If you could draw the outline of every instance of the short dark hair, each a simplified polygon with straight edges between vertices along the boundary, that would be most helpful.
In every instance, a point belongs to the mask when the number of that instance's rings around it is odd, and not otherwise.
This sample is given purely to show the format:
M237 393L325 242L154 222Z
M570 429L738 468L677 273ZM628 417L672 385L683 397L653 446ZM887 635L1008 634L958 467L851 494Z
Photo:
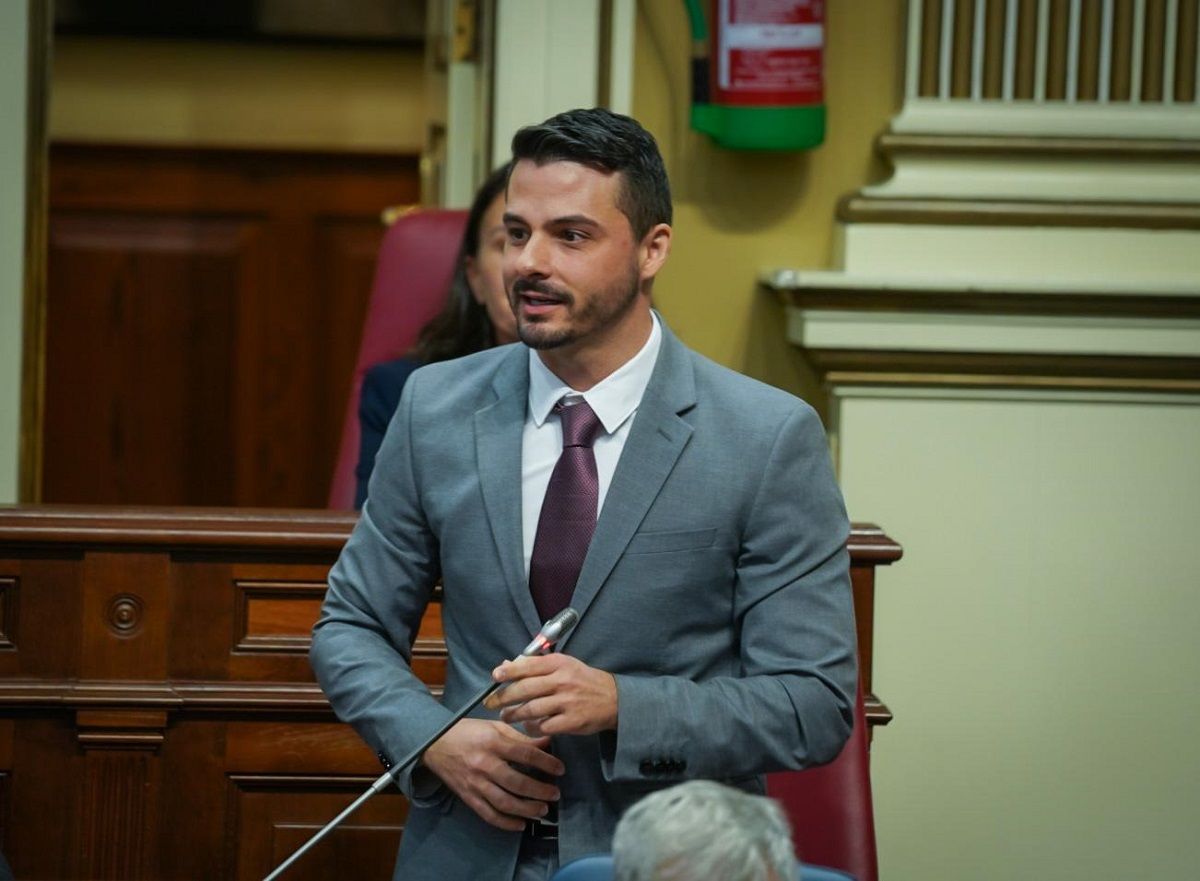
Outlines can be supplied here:
M540 165L556 161L575 162L607 173L620 172L623 176L617 199L618 208L627 216L636 238L640 240L655 224L672 222L672 203L668 179L661 154L654 137L634 119L602 108L566 110L540 124L524 127L517 131L512 140L512 164L528 159Z
M483 216L496 198L504 192L510 166L506 163L493 171L479 188L470 207L447 298L443 309L421 329L417 342L409 354L423 364L452 359L489 348L496 344L494 330L485 305L476 301L467 280L466 261L467 257L478 258Z

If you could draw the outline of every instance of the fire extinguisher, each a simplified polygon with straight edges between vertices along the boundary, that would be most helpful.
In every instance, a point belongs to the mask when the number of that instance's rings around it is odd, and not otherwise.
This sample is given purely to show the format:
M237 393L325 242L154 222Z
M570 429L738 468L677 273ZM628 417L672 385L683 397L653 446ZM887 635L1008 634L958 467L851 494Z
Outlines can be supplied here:
M685 0L691 24L693 45L691 125L726 148L760 150L791 150L813 148L824 141L825 125L822 66L824 35L824 0Z

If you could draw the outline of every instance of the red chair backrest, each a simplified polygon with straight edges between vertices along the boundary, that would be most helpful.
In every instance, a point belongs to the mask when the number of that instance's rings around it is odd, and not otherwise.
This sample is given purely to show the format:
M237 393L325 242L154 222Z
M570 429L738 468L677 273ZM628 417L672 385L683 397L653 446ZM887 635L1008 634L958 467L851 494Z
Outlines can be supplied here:
M422 210L403 215L388 230L381 244L372 289L344 419L340 445L329 496L329 508L352 509L354 500L355 475L360 439L358 407L363 375L372 366L404 355L415 343L420 330L443 307L452 278L466 220L466 211Z
M793 825L794 840L798 857L805 862L842 870L851 874L859 881L878 881L878 871L869 770L868 737L861 687L856 699L854 730L839 757L827 765L802 771L776 773L767 776L768 794L782 803Z

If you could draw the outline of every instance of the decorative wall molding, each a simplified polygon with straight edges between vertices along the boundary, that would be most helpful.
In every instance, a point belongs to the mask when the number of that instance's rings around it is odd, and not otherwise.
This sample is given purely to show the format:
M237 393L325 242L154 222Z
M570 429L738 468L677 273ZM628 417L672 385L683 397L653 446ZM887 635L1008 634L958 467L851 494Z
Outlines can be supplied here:
M1085 287L1019 285L1015 283L965 286L952 280L922 279L905 279L889 282L879 279L856 278L846 273L811 272L782 269L764 273L761 280L765 286L777 292L784 304L802 309L836 309L872 312L922 311L927 312L1004 315L1104 317L1111 318L1200 318L1200 278L1195 289L1180 289L1171 293L1125 289L1100 290Z
M966 388L1030 388L1150 392L1178 394L1200 393L1200 288L1174 291L1170 294L1026 285L970 285L954 279L887 282L878 278L839 273L780 270L764 273L761 282L785 303L788 340L800 348L829 385L940 386Z
M937 198L874 198L862 193L840 199L837 210L837 220L848 223L911 224L1038 227L1118 228L1161 230L1200 230L1200 203L1177 205L1157 203L1087 202L1057 200L1053 201Z
M1137 111L1200 105L1200 26L1192 3L1169 0L1165 8L1159 0L1131 0L1124 2L1082 0L997 3L941 0L909 0L906 103L968 102L1002 112L1011 105L1070 110L1076 105ZM1069 121L1070 112L1058 117Z
M121 593L113 596L109 602L106 619L109 630L119 637L131 637L136 635L141 628L145 604L142 598L136 594L126 593Z
M1054 388L1191 394L1200 379L1200 93L1200 14L1194 4L1025 0L1000 3L910 0L904 104L876 148L893 169L890 178L841 199L832 272L773 270L761 281L786 303L788 337L830 384L933 385L966 388Z
M886 159L915 154L938 154L950 156L985 156L1010 158L1022 156L1057 156L1075 159L1158 159L1184 162L1200 160L1200 139L1170 139L1064 136L1006 136L992 135L907 133L893 129L878 136L876 143L877 152Z
M1172 4L1168 9L1153 0L1129 0L1123 3L1037 0L1000 3L910 0L904 103L877 149L895 168L889 181L863 190L869 198L975 198L1001 201L1200 204L1200 24L1193 4ZM1144 211L1118 212L1110 209L1086 215L1092 225L1127 225L1154 228L1194 228L1197 212L1193 206L1184 219L1138 221ZM940 222L916 220L912 205L899 221L881 219L875 206L860 206L850 219L861 222ZM1049 215L1064 224L1081 220L1063 204L1036 217L1007 222L1035 223ZM966 209L967 222L987 222L987 212Z
M76 712L76 738L84 749L157 750L164 740L164 733L167 723L167 712L160 710L113 710L81 709Z
M244 580L236 580L233 584L238 596L235 605L234 652L306 654L311 644L311 622L315 620L326 591L325 582L299 582Z

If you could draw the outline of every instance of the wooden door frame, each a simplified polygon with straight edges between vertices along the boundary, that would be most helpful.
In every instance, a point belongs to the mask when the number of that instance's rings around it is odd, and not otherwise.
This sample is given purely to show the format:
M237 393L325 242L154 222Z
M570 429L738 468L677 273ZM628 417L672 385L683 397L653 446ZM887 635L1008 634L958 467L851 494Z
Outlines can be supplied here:
M26 130L26 180L23 283L21 403L18 494L23 503L35 503L41 500L43 432L47 240L48 216L48 109L53 30L53 0L28 0Z

